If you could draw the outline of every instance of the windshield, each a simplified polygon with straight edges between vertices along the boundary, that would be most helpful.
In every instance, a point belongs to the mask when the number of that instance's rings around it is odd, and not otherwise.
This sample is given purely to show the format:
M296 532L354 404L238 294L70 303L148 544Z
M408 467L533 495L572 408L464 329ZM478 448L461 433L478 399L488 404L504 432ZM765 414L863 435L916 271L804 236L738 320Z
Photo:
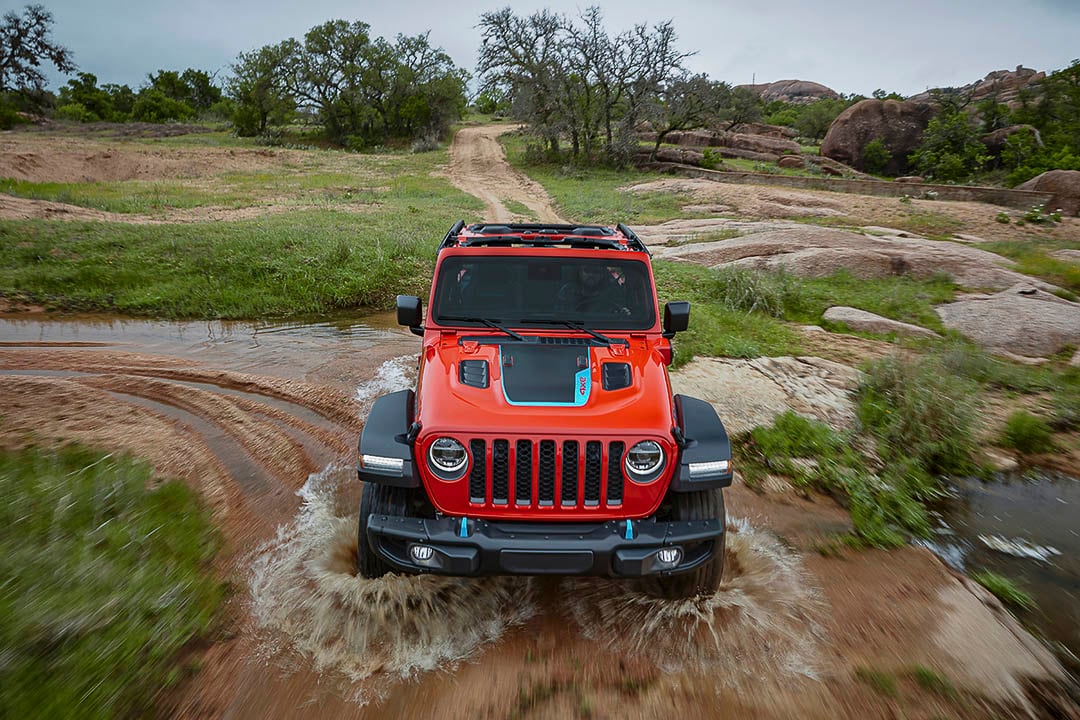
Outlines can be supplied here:
M457 256L446 258L440 266L432 312L435 322L441 324L483 326L485 320L511 326L552 325L554 320L576 322L586 326L612 329L641 330L651 328L655 322L654 300L645 263L627 259L502 256L475 257ZM450 318L476 318L475 322Z

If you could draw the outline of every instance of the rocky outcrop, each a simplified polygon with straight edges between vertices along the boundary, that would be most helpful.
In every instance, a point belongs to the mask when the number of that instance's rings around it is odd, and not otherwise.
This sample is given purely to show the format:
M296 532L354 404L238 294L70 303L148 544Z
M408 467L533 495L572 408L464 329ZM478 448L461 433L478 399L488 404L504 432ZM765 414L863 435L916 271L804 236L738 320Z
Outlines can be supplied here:
M934 338L941 337L936 333L923 327L886 318L857 308L842 306L834 306L827 309L823 315L824 320L835 323L841 323L853 330L886 335L901 335L905 336Z
M801 169L805 167L805 163L802 157L793 155L787 155L778 159L778 166L782 168L793 169Z
M731 129L741 133L756 135L762 135L785 139L794 139L798 137L798 132L793 128L785 126L780 126L761 123L740 123Z
M665 142L690 147L713 147L730 148L777 155L788 154L797 154L801 152L801 145L791 140L779 137L738 132L731 132L700 130L670 132L665 138Z
M1050 211L1060 209L1064 215L1073 216L1080 214L1080 171L1074 170L1050 170L1018 186L1022 190L1032 190L1053 193L1053 198L1045 210Z
M816 82L791 79L793 80L782 80L769 83L740 85L736 87L748 89L757 94L766 102L778 101L799 104L806 104L814 102L820 99L840 99L840 95L834 90Z
M957 93L967 101L967 106L971 112L976 112L976 106L981 100L992 99L1014 110L1020 106L1019 97L1023 90L1036 87L1045 77L1045 73L1021 66L1013 70L998 70L989 73L982 79L957 89ZM927 91L913 96L908 101L933 102L933 91Z
M821 154L860 170L865 170L863 151L866 145L875 139L881 139L893 155L885 170L888 175L904 175L908 169L907 156L921 144L924 131L934 113L934 108L930 104L906 101L868 99L855 104L841 113L831 125L821 146Z
M731 266L762 270L782 270L803 277L824 277L843 270L861 279L905 275L931 277L939 273L947 274L958 284L969 287L1004 289L1021 282L1028 282L1048 292L1057 289L1052 285L1032 280L1011 268L1012 261L981 249L957 243L928 240L882 227L871 234L783 221L756 222L711 220L709 231L739 232L741 236L713 242L698 242L675 247L656 247L654 255L716 267ZM645 240L662 235L665 224L652 228L640 228Z
M1065 300L1025 282L1021 282L1006 290L992 295L972 296L935 308L946 327L956 330L971 340L988 349L1028 357L1041 357L1055 353L1067 346L1080 346L1080 304Z
M777 416L789 410L824 422L837 429L847 429L853 425L855 417L852 395L860 380L860 372L846 365L814 357L764 357L750 360L713 358L698 358L671 374L673 391L699 397L713 404L729 432L735 434L747 432L755 427L771 424Z

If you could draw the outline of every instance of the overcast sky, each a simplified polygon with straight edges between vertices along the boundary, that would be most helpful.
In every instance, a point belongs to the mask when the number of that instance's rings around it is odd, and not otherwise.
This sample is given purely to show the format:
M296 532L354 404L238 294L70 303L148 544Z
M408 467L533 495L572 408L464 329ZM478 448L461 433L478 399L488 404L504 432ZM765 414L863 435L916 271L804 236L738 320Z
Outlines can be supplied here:
M689 0L656 1L600 2L611 35L637 24L673 20L681 49L698 53L687 62L689 69L735 84L791 79L813 80L842 93L869 94L878 87L908 95L933 87L965 85L983 77L990 71L1023 65L1041 70L1060 69L1080 55L1080 0L770 0L766 2ZM125 83L137 88L151 71L192 67L226 74L237 53L302 35L313 26L331 19L363 20L376 35L418 34L430 30L432 43L445 49L459 66L474 70L479 36L475 28L481 14L506 5L498 0L385 0L284 2L279 0L37 0L55 15L54 38L73 51L80 70L95 73L101 82ZM543 8L575 16L590 3L556 1L511 4L522 16ZM54 75L53 90L63 80Z

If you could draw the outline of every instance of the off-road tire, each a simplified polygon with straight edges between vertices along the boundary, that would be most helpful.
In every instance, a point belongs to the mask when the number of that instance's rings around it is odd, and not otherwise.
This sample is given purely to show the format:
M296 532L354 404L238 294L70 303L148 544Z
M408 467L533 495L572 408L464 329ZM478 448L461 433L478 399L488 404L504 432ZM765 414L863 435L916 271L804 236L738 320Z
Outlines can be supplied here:
M688 572L669 575L659 575L647 578L642 582L642 588L647 594L666 599L684 599L702 595L712 595L719 587L722 579L725 557L726 517L722 489L686 493L672 493L668 510L664 519L671 521L688 521L720 518L725 530L713 543L713 554L706 563Z
M365 578L377 578L389 573L398 571L383 559L369 543L367 535L368 518L370 514L404 515L409 513L415 491L409 489L372 483L364 483L360 505L358 529L358 551L357 564L360 575Z

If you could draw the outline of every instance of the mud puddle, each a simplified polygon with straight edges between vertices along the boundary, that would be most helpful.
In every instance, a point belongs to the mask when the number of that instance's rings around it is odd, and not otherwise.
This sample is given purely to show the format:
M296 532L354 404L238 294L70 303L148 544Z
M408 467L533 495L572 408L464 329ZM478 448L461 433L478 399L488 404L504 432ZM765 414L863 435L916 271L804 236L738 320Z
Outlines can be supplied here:
M972 479L956 482L956 496L941 507L943 523L929 547L954 568L967 572L989 570L1018 581L1037 603L1037 610L1022 613L1022 618L1037 628L1044 637L1063 646L1076 657L1080 652L1080 480L1055 473L1033 471L1024 475L1002 475L990 483Z

